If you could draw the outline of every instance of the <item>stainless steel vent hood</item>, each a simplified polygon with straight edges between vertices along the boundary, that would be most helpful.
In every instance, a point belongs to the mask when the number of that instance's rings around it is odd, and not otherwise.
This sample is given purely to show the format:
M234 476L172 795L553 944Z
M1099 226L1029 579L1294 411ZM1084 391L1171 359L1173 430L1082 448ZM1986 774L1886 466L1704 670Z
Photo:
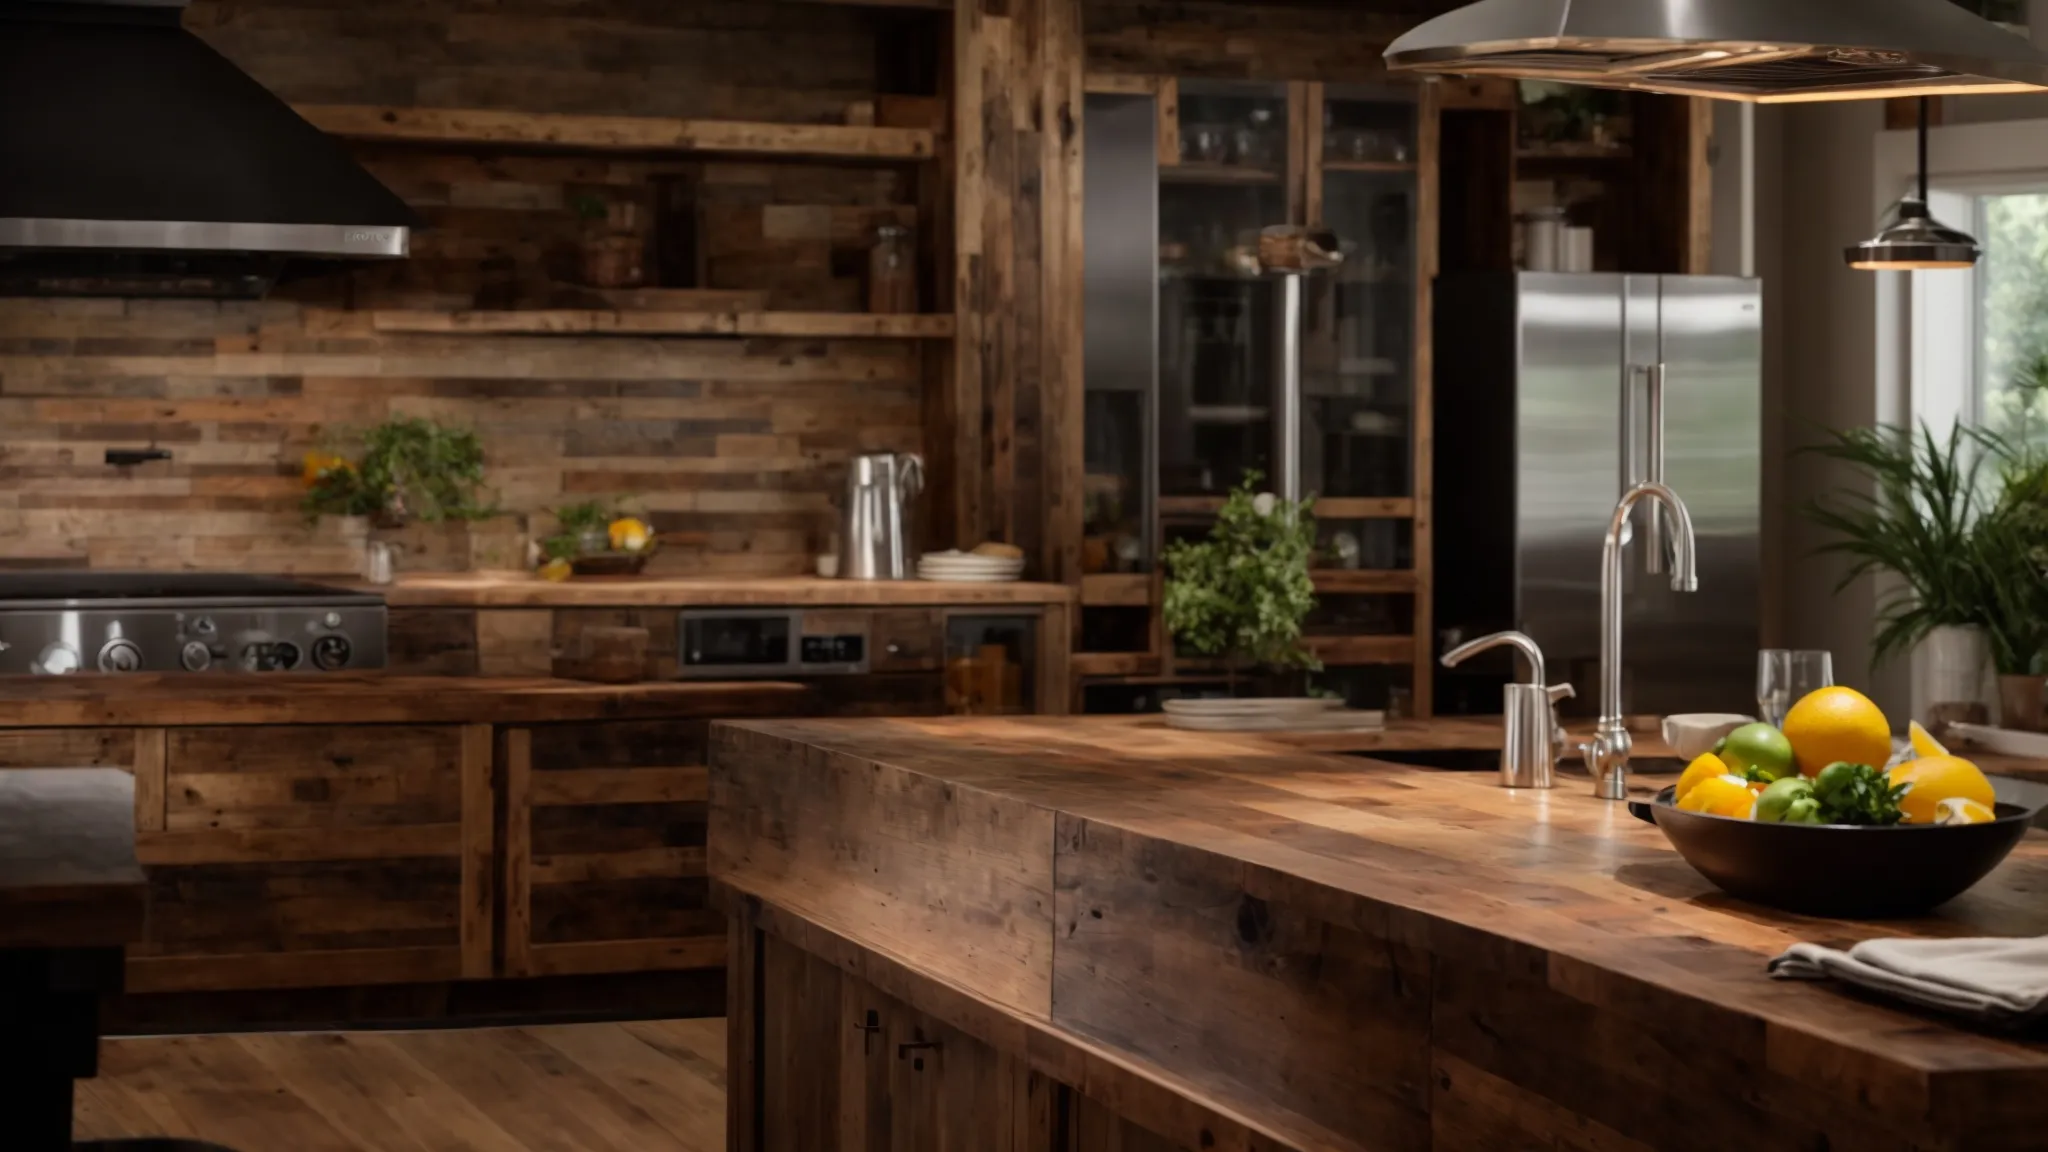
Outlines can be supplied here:
M407 205L356 164L345 149L179 24L184 0L0 2L0 215L0 292L208 295L257 295L290 259L388 258L405 256L417 217Z
M1393 70L1520 78L1768 103L2039 90L2048 87L2048 58L2031 43L1944 0L1482 0L1428 21L1397 40L1385 54Z

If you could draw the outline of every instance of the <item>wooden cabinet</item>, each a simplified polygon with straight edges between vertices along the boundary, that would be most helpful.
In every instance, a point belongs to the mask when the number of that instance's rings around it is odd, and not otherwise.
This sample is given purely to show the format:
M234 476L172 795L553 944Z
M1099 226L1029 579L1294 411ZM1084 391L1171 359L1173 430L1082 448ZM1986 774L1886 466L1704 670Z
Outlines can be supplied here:
M1031 1069L1027 1060L1005 1053L894 998L847 971L772 936L760 942L758 1126L739 1125L731 1152L1176 1152L1179 1146L1115 1114L1113 1110Z
M534 725L506 730L503 750L506 821L503 973L513 977L711 967L722 963L724 920L705 904L706 719Z
M870 666L876 673L928 672L941 670L945 656L945 627L942 613L935 609L878 610L873 615L870 633L871 645Z
M490 725L288 726L132 729L139 855L149 878L145 939L129 950L128 989L137 992L303 987L445 980L492 975Z

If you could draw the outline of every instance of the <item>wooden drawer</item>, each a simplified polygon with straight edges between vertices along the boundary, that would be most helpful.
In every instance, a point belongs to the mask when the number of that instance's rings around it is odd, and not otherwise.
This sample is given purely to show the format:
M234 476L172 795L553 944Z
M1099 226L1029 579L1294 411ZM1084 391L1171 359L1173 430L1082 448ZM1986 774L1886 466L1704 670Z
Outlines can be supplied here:
M943 615L937 609L877 610L872 619L870 667L875 672L928 672L942 670L945 653L945 629Z

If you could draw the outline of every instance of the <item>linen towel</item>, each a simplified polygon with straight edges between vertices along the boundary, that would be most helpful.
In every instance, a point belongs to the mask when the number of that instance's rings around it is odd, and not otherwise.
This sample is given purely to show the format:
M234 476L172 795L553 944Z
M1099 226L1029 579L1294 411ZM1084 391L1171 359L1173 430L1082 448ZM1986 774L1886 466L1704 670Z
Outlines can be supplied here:
M2010 1028L2048 1018L2048 937L2036 938L1878 939L1859 943L1846 952L1808 943L1796 944L1769 964L1771 976L1785 979L1838 979L1888 997Z

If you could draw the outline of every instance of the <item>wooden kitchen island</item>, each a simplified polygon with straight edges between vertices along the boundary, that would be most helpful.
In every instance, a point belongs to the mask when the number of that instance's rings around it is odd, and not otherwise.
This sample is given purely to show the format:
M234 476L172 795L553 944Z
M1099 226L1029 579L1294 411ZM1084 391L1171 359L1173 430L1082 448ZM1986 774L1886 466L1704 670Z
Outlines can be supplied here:
M2048 1127L2048 1042L1990 1036L1815 985L1769 981L1765 960L1799 939L1840 945L1877 935L2037 935L2048 933L2048 841L2035 833L1987 880L1928 919L1868 925L1788 916L1722 896L1679 859L1659 834L1569 775L1549 793L1503 791L1487 773L1452 773L1290 750L1256 738L1174 733L1149 720L954 720L739 721L712 729L709 864L715 898L730 910L731 1149L1259 1149L1624 1150L2040 1148Z

